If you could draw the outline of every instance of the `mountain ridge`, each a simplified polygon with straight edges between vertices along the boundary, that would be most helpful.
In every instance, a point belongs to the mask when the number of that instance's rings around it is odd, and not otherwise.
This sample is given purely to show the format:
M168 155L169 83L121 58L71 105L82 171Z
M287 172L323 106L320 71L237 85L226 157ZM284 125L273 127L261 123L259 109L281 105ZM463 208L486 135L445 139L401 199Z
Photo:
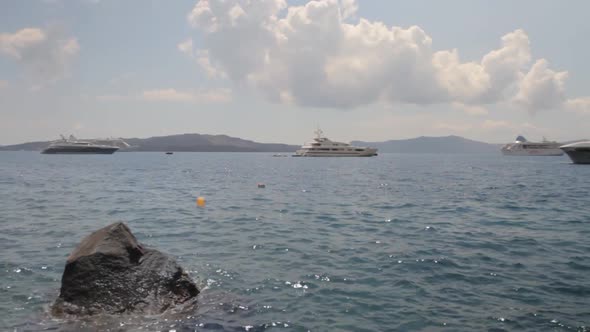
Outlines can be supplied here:
M207 134L185 133L172 135L156 136L145 138L124 138L122 139L132 146L119 150L123 152L143 151L148 152L163 152L167 151L178 152L294 152L300 146L278 143L262 143L221 134ZM351 145L377 147L380 153L445 153L449 154L458 153L498 153L502 144L495 144L478 141L454 135L447 136L422 136L408 139L390 140L378 142L360 141L352 141ZM0 151L41 151L49 145L52 141L36 141L19 144L0 146Z
M350 143L354 145L367 146L378 148L380 153L490 153L499 152L500 144L492 144L469 139L454 135L447 136L422 136L408 139L392 140L378 142L356 141Z
M214 135L206 134L187 133L178 135L156 136L143 139L137 138L133 138L123 139L132 146L124 151L163 151L186 152L293 152L298 148L297 146L279 143L261 143L253 141L229 136L224 134Z
M145 138L123 138L124 141L128 143L131 147L121 149L120 152L131 152L135 151L156 152L170 151L177 152L294 152L299 146L277 143L262 143L224 135L213 135L205 134L188 133L162 136L156 136ZM0 146L0 151L40 151L47 147L53 141L36 141L19 144Z

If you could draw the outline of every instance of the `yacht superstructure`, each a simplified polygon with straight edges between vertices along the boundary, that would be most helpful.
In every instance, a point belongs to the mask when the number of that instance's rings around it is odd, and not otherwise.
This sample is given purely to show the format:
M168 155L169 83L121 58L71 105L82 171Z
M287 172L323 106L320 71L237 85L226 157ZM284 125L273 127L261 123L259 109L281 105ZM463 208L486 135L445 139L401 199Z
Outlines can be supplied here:
M316 136L312 142L307 143L302 146L301 149L297 150L294 156L303 157L369 157L377 155L377 148L351 146L350 144L346 143L332 141L326 137L322 136L323 132L319 129L315 131Z
M501 150L504 155L517 156L558 156L563 155L563 152L560 148L560 143L553 141L548 141L544 138L542 142L530 142L526 140L523 136L518 136L514 143L510 143L503 146Z

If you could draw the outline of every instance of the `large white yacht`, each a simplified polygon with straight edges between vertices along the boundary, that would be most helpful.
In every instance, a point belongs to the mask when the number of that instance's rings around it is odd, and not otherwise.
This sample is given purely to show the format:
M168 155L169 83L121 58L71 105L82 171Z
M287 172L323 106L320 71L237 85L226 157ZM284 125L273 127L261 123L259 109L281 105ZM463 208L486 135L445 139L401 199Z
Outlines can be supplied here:
M590 164L590 141L581 141L583 142L578 142L561 146L561 150L562 150L569 156L573 163L578 164Z
M50 144L47 148L42 151L43 154L112 154L120 148L117 146L102 144L98 144L92 141L81 141L77 139L71 134L69 138L61 136L61 140L55 141Z
M501 150L504 155L517 156L558 156L563 155L563 152L560 148L560 143L553 141L548 141L544 138L542 142L530 142L526 140L523 136L518 136L514 143L510 143L503 146Z
M322 136L323 132L319 129L315 131L316 136L313 141L305 144L298 150L294 156L299 157L369 157L377 155L377 149L368 147L358 147L345 143L332 141L326 137Z

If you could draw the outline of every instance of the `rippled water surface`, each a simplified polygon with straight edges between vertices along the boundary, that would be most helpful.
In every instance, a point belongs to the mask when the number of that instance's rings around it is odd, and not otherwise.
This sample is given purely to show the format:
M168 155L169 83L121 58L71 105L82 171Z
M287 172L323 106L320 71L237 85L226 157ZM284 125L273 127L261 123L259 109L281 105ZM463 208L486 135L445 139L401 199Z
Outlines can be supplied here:
M213 153L118 153L108 156L44 155L26 152L0 152L0 330L72 330L281 331L384 331L401 330L492 331L587 330L590 320L590 166L572 165L567 157L505 157L498 155L453 155L383 154L375 158L274 158L267 154ZM58 293L66 256L86 234L115 221L125 221L142 243L174 255L203 288L198 312L188 317L104 317L91 321L60 321L49 318L46 309ZM207 199L206 207L198 208L194 201L200 195ZM258 188L256 183L265 183L267 188Z

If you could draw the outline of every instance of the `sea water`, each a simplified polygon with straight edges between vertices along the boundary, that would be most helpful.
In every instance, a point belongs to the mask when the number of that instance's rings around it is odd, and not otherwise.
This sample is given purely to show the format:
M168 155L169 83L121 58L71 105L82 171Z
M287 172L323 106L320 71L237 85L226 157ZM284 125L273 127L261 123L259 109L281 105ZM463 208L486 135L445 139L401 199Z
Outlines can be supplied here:
M117 153L113 155L43 155L31 152L1 152L0 157L0 330L223 331L439 331L492 331L587 330L590 323L590 167L572 164L567 157L506 157L499 155L382 154L373 158L276 158L264 153ZM57 296L66 257L85 235L114 221L125 221L141 243L173 255L201 287L199 311L185 317L139 317L117 316L75 321L51 319L46 309ZM204 208L194 204L199 195L207 199Z

